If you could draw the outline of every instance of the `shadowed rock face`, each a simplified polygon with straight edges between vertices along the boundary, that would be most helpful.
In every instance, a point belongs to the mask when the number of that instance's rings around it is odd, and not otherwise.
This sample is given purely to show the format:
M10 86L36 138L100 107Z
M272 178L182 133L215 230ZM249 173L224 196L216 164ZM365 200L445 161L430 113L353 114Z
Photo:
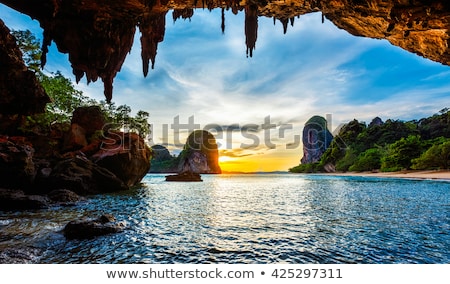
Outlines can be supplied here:
M88 82L95 81L99 78L103 81L106 99L111 101L114 78L119 71L132 45L136 27L140 29L144 77L148 73L149 67L154 67L158 43L164 40L165 26L165 15L169 10L173 10L173 19L192 17L195 8L213 8L231 9L234 13L245 12L245 41L247 45L247 54L251 56L257 42L258 16L272 17L282 22L285 33L289 23L294 24L295 17L312 12L319 12L338 27L354 35L387 40L395 45L435 61L450 65L449 35L448 30L450 26L450 2L445 0L399 0L395 1L375 0L287 0L283 1L265 0L249 0L245 1L231 0L222 1L214 0L193 1L177 0L159 0L155 1L141 0L108 1L98 0L86 1L74 0L0 0L0 2L39 21L44 30L43 61L44 65L47 48L53 40L61 52L68 54L77 81L86 76ZM226 27L223 21L222 30Z
M221 169L218 162L219 155L218 152L218 146L214 136L206 130L197 130L192 132L187 139L184 149L180 155L180 159L178 167L178 172L181 173L187 172L200 174L202 173L221 174Z
M28 115L43 112L46 103L49 102L49 98L37 80L35 75L32 71L28 70L22 58L22 53L16 43L15 38L11 35L9 30L0 19L0 129L2 133L14 134L22 121L22 115Z
M327 127L327 122L324 117L318 116L314 116L307 121L303 130L303 156L300 163L304 164L315 163L319 161L323 154L329 146L333 138Z

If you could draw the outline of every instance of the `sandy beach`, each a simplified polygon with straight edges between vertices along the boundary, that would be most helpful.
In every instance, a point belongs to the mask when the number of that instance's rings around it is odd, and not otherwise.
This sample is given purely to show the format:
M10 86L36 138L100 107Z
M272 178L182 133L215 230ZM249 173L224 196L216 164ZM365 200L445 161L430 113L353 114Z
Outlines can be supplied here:
M330 173L326 175L345 176L360 176L375 177L397 178L420 179L429 179L446 180L450 181L450 170L432 170L420 171L408 170L410 171L388 172L356 172L334 173Z

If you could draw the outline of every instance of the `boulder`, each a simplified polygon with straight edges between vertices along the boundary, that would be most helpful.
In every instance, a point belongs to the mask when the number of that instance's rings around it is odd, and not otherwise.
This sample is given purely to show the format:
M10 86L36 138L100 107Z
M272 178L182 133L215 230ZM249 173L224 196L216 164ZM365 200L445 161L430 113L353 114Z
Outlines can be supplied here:
M86 130L78 124L76 123L72 123L70 129L66 135L64 142L63 148L63 152L70 151L72 151L80 149L88 145L88 143L86 137Z
M108 192L113 192L128 189L127 185L113 173L106 169L96 164L85 157L79 155L59 162L53 169L49 178L49 188L54 189L59 189L63 188L68 189L80 195L94 194Z
M140 182L150 169L150 162L152 155L151 149L146 145L144 139L135 133L109 132L107 139L104 140L99 151L95 153L91 156L91 160L96 164L112 172L128 186L133 186Z
M302 139L303 145L303 156L300 163L304 164L315 163L319 161L324 153L331 143L333 139L331 132L327 129L327 123L326 119L320 116L314 116L306 122L303 131L303 135Z
M49 199L45 197L37 195L26 195L23 191L19 190L4 189L0 189L0 210L6 211L27 210L31 210L47 208L49 203Z
M88 107L80 107L76 109L73 113L72 119L71 121L72 125L75 124L80 127L84 130L84 134L88 137L95 133L96 131L103 130L106 124L105 116L100 107L96 106L90 106Z
M80 196L74 192L66 189L58 189L56 190L52 190L52 191L48 193L48 196L52 202L54 202L60 205L69 206L74 205L79 202L82 201L86 200L85 198Z
M24 137L0 137L0 187L16 189L21 189L30 187L36 175L36 169L33 160L34 148L28 143Z
M72 221L67 224L63 230L64 236L68 239L91 239L100 236L115 233L122 232L125 228L125 224L122 222L117 222L115 217L109 214L105 214L96 219L84 219L80 220Z

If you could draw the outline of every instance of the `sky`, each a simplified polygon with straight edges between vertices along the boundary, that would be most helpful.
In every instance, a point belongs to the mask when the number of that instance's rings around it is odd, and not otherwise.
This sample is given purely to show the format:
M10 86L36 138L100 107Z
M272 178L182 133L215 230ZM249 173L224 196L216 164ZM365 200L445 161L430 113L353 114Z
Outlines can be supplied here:
M173 21L171 12L167 13L165 39L159 45L154 69L144 79L140 54L140 32L136 32L134 45L114 83L113 102L117 105L128 104L134 112L141 110L149 112L152 131L150 144L164 144L174 154L178 154L191 129L206 129L215 135L219 146L220 164L223 171L285 171L299 163L303 154L301 140L302 129L307 120L314 115L328 117L331 133L342 124L354 119L368 123L377 116L384 120L390 119L411 120L429 116L450 105L450 67L423 58L394 46L386 41L353 36L326 20L322 25L320 13L308 14L295 19L294 26L289 26L285 35L281 22L259 16L256 48L251 58L246 56L244 25L244 14L225 13L226 29L223 35L221 29L221 11L217 9L212 11L197 9L191 19ZM39 23L0 4L0 17L10 29L20 30L29 29L38 37L43 37ZM45 70L49 72L61 71L63 75L75 81L67 55L59 53L53 43L49 52ZM103 100L103 85L101 81L89 84L83 79L75 87L94 99Z

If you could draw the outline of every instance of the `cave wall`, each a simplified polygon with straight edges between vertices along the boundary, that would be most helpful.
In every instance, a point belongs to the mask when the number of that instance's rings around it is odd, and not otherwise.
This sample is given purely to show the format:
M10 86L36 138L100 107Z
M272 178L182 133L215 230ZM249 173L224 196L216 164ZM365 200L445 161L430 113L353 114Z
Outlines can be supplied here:
M231 0L220 1L214 0L191 1L181 0L136 0L110 1L94 0L90 1L70 0L0 0L0 2L39 21L44 30L43 61L44 65L47 48L54 40L60 52L68 53L76 81L86 77L87 82L96 81L99 77L104 83L105 96L108 101L112 98L114 78L119 71L131 47L137 26L141 32L143 72L146 76L150 66L154 67L158 44L164 39L165 25L165 15L169 10L173 10L173 19L193 17L194 8L216 9L215 8L229 9L234 13L245 12L245 33L248 55L252 56L257 38L257 20L259 16L271 17L282 22L286 33L289 24L294 24L295 18L308 13L321 12L324 20L328 19L338 27L354 35L387 40L391 43L411 52L446 65L450 65L449 36L448 32L450 25L450 2L441 0L398 0L394 1L376 0L287 0L283 1L265 0L249 0L245 1Z
M4 22L0 18L0 110L0 134L13 134L21 124L21 122L24 116L36 113L44 112L45 104L50 101L47 95L36 78L35 73L26 67L22 57L22 53L16 43L16 39L10 34L10 30L5 26Z

